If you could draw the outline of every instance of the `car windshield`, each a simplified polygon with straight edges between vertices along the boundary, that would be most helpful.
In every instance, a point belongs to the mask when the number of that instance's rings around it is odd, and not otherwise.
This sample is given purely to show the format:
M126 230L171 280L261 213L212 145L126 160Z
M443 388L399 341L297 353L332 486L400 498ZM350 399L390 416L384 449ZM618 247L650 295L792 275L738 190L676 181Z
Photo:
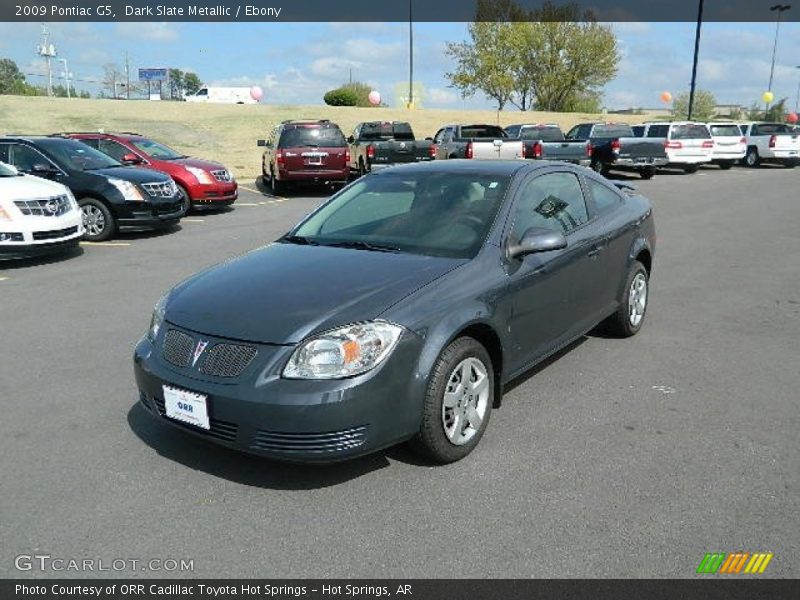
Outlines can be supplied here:
M72 170L88 171L123 166L118 162L105 154L79 141L62 139L49 139L40 141L39 145L52 156L55 161Z
M414 141L414 136L411 127L408 123L396 123L386 122L384 123L365 123L362 127L360 137L363 140L373 140L377 141L384 140Z
M283 239L287 242L346 247L458 258L473 258L482 245L497 214L508 184L508 177L482 174L427 173L385 174L363 178L333 198Z
M18 173L10 168L9 166L1 162L0 163L0 177L13 177L18 176Z
M325 127L314 124L308 125L299 125L288 128L284 130L279 143L279 148L301 147L305 146L312 147L345 147L347 143L345 138L341 131L338 127Z
M186 156L178 153L164 145L149 139L139 139L130 141L138 150L152 158L159 160L174 160L187 157Z
M674 125L671 130L670 136L672 140L691 139L709 139L711 135L706 126L701 124L682 124L678 125Z
M710 127L711 133L715 136L720 136L741 137L741 133L738 126L731 124L729 125L711 125Z

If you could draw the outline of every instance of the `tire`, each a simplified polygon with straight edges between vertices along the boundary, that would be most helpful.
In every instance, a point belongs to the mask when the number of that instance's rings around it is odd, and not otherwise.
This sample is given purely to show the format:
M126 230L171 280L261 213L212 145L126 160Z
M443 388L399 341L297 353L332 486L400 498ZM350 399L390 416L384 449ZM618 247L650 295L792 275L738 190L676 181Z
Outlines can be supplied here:
M761 161L758 151L756 147L750 147L747 149L747 153L744 159L745 165L751 168L755 168L759 166Z
M607 176L609 172L609 167L598 158L593 158L589 167L594 171L604 176Z
M368 172L365 165L363 160L361 158L359 161L358 176L359 178L365 176Z
M798 162L793 160L789 160L784 163L784 167L788 169L792 169L796 167L798 163Z
M722 170L730 170L733 166L734 163L731 161L724 161L726 162L721 162L718 167Z
M448 345L440 355L432 370L424 402L422 418L419 431L410 443L417 453L435 462L444 464L454 462L467 456L479 443L488 425L494 400L494 373L490 356L484 347L472 337L460 337ZM476 387L461 385L465 377ZM476 428L470 418L479 421Z
M620 306L616 313L608 319L607 324L610 333L619 337L630 337L638 333L644 323L649 297L649 277L646 269L640 262L634 261L628 273L620 300ZM632 302L636 302L636 318L632 309Z
M191 211L193 206L192 203L191 198L186 188L179 184L178 187L183 197L182 201L183 203L183 216L188 215Z
M273 196L280 196L284 194L286 188L285 183L279 180L275 177L274 172L270 171L270 189Z
M656 172L655 168L646 168L641 170L640 171L640 177L644 180L648 180L653 178L656 173Z
M117 228L113 217L110 211L104 203L99 200L92 198L83 198L78 201L82 214L85 231L83 239L90 241L97 242L108 240L115 233Z
M699 168L699 166L695 164L691 164L693 165L684 165L683 170L685 174L693 174L697 172Z

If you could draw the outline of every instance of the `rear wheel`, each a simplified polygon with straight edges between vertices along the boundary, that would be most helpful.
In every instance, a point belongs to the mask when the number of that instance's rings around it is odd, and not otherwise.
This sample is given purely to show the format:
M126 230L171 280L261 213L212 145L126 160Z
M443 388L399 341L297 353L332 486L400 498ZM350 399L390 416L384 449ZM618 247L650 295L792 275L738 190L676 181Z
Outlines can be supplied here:
M731 161L724 161L719 164L720 169L723 170L730 170L733 166L733 162Z
M647 180L652 179L654 176L656 172L655 168L646 168L641 170L640 171L640 175L642 179Z
M608 167L603 163L601 159L597 158L593 158L591 162L591 169L600 174L606 176L609 171Z
M684 165L683 169L684 173L689 174L693 174L697 172L699 168L697 164L692 164L690 165Z
M789 169L793 169L797 166L798 162L794 160L789 160L784 163L784 166Z
M494 401L494 375L491 360L485 348L472 337L460 337L447 346L438 359L432 371L424 403L422 419L419 432L412 441L412 445L421 455L440 463L449 463L459 460L469 454L478 444L487 427Z
M83 223L85 230L84 239L97 242L107 240L113 235L116 230L116 225L110 211L103 202L93 198L84 198L78 201L81 210Z
M367 170L364 162L363 159L359 159L359 163L358 176L362 177L366 175L368 171Z
M754 168L759 166L761 161L756 147L749 147L746 155L744 159L745 164L749 167Z
M628 273L617 312L608 319L607 324L611 333L620 337L629 337L635 335L643 325L649 298L649 278L647 270L640 262L634 261Z
M271 171L270 180L270 186L271 192L273 196L280 196L284 194L286 187L285 183L277 179L273 171Z

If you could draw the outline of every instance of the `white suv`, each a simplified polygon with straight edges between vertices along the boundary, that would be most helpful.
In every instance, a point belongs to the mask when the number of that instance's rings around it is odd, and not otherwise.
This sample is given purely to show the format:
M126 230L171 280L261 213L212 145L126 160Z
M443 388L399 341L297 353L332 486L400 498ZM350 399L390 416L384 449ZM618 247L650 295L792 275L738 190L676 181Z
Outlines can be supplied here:
M675 166L680 167L687 173L695 173L701 164L711 163L714 144L711 134L705 124L692 122L650 122L633 128L635 133L639 137L663 140L664 145L668 160L668 166Z
M750 167L757 167L763 162L770 162L782 164L789 168L794 168L800 161L800 133L783 123L746 123L740 125L740 129L747 142L747 153L743 162Z
M744 159L747 151L747 143L746 139L742 134L738 125L732 122L712 122L707 124L714 142L714 147L712 153L712 162L725 170L730 169L735 163Z
M81 213L76 201L69 189L60 184L33 176L19 174L14 167L0 163L0 259L23 258L58 252L76 246L84 232Z

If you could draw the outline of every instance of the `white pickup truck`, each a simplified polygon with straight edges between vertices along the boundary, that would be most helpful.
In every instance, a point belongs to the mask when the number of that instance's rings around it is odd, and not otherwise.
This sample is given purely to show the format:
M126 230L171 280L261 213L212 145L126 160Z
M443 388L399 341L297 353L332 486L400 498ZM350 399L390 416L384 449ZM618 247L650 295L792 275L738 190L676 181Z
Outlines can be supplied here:
M794 168L800 161L800 132L791 129L788 125L781 123L746 123L739 126L742 134L746 138L747 152L743 162L750 167L757 167L763 162L781 163L788 168Z
M479 159L524 159L523 143L522 139L511 139L503 128L493 125L480 124L478 125L448 125L439 130L434 138L435 158L440 160L456 158Z

